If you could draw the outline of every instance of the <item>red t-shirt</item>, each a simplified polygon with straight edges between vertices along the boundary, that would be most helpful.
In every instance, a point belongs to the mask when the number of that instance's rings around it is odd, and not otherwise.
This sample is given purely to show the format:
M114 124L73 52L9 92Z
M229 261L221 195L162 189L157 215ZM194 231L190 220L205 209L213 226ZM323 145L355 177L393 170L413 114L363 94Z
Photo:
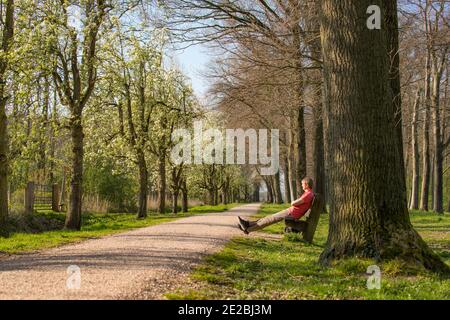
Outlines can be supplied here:
M301 218L311 207L313 199L314 199L314 195L313 191L310 189L305 191L303 195L299 198L303 200L303 203L295 206L290 206L289 211L290 215L297 219Z

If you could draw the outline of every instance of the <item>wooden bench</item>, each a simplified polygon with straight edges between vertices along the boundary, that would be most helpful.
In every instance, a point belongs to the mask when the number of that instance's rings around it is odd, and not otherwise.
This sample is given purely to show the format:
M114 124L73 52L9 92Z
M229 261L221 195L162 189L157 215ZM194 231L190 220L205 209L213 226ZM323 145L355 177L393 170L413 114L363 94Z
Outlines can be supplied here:
M314 194L314 198L311 206L309 216L308 213L305 221L299 220L289 216L285 218L285 226L286 224L285 232L289 233L290 232L303 233L303 240L311 244L316 230L320 215L323 211L324 207L323 199L320 194Z

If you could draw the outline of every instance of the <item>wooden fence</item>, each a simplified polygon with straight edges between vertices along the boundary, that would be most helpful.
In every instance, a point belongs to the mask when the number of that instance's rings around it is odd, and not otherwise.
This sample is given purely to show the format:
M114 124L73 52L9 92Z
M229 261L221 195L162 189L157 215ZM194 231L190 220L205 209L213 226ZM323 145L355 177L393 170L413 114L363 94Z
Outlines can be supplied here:
M60 189L58 184L48 185L43 184L39 184L32 182L28 182L25 192L25 198L24 200L26 213L32 213L36 210L52 210L58 212L60 212L62 208L62 204L60 202Z

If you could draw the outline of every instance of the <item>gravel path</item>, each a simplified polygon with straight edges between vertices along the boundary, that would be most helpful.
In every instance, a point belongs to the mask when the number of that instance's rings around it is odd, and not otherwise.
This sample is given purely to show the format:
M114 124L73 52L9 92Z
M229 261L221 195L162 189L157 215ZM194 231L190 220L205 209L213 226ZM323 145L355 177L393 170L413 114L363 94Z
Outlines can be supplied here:
M227 241L234 236L244 234L236 227L238 215L247 216L255 214L260 204L249 204L231 209L226 212L195 216L97 239L88 240L80 243L51 249L36 253L16 255L0 260L0 299L163 299L163 294L172 289L185 285L191 285L187 275L197 263L206 255L220 250ZM68 278L76 280L68 282L72 287L77 285L76 275L68 276L68 268L71 264L80 267L80 287L69 289L67 284Z

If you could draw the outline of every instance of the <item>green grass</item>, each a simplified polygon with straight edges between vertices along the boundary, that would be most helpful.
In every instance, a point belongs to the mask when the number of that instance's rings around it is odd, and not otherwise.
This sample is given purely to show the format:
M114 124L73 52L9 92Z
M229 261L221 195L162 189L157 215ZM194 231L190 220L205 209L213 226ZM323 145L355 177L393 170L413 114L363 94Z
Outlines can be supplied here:
M43 249L81 241L83 240L95 238L137 228L154 225L193 215L225 211L240 204L234 203L233 204L212 206L205 205L190 207L188 213L168 214L161 214L149 213L148 217L144 219L137 219L135 214L83 214L82 221L82 227L80 231L61 230L64 223L65 214L48 211L39 211L35 213L32 219L28 217L26 232L20 231L13 232L8 238L0 238L0 253L4 253L13 254ZM51 228L58 230L46 231L41 231L43 222L47 225L51 222ZM16 227L16 229L23 229L23 226Z
M170 299L450 299L450 280L441 278L424 270L405 265L400 261L395 260L380 265L382 278L380 290L367 290L367 267L376 263L368 259L349 259L341 261L328 268L321 267L317 262L325 244L328 231L328 215L322 215L318 227L313 244L307 244L301 241L299 236L294 234L285 235L281 241L244 237L235 238L219 253L206 257L201 265L195 269L192 276L196 289L181 288L165 295ZM431 213L413 212L410 217L416 229L433 249L437 252L446 263L450 265L450 214L438 215ZM287 207L283 205L263 205L258 217L276 212ZM264 232L275 234L283 234L283 223L267 227Z
M194 206L190 208L189 209L189 213L196 214L202 214L207 213L220 212L225 211L237 206L242 205L242 203L233 203L229 204L225 204L227 205L222 204L216 205L215 206L209 205L204 205Z

